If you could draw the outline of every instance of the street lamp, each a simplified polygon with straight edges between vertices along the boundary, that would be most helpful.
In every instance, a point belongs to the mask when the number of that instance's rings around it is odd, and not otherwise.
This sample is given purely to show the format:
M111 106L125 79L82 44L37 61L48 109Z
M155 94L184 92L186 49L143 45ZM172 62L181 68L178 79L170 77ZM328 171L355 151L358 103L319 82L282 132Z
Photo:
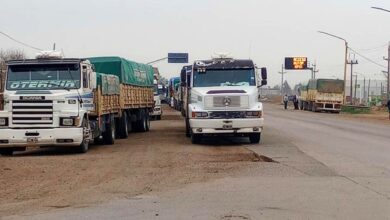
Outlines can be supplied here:
M390 10L385 9L380 7L371 7L372 9L381 10L386 12L390 12Z
M347 67L347 60L348 46L348 42L343 38L326 32L320 31L317 32L323 34L324 34L340 40L344 41L345 45L345 52L344 69L344 99L343 104L346 104L346 83ZM351 95L351 103L352 101L352 93Z
M390 73L389 75L390 71L390 42L389 44L388 51L388 55L387 59L384 60L387 60L388 64L387 77L387 100L389 100L390 98ZM390 12L390 10L385 9L380 7L370 7L373 9L379 10L387 12Z

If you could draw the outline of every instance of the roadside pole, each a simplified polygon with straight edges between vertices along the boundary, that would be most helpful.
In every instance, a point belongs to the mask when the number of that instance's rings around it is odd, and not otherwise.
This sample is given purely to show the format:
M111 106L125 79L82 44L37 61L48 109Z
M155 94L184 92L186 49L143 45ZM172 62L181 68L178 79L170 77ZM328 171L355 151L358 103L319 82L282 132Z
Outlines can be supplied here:
M349 60L348 62L347 60L347 64L351 65L351 69L350 84L350 104L353 105L353 65L359 64L358 63L358 61L356 60Z
M280 91L281 89L281 94L283 97L283 93L284 91L283 92L284 85L283 87L284 83L284 73L285 75L286 71L284 71L284 66L282 63L282 71L277 73L281 74L281 86Z
M355 78L355 83L354 88L355 86L354 91L354 98L356 104L356 99L357 99L356 95L357 89L357 82L358 76L356 73Z
M368 88L367 101L367 106L369 106L370 98L370 77L368 83Z

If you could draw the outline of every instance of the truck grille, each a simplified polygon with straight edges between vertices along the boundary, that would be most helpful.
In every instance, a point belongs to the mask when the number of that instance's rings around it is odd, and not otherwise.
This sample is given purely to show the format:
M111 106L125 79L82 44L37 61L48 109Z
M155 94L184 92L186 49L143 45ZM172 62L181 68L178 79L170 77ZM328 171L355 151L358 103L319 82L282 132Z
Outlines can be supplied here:
M12 102L12 123L15 124L52 124L53 122L53 100L41 100L37 101L25 100L16 100Z
M218 111L214 112L210 112L209 114L209 117L213 119L226 119L241 118L245 118L245 112L237 111Z
M205 99L205 107L208 108L224 108L228 107L233 108L248 108L249 106L249 101L248 96L206 96Z

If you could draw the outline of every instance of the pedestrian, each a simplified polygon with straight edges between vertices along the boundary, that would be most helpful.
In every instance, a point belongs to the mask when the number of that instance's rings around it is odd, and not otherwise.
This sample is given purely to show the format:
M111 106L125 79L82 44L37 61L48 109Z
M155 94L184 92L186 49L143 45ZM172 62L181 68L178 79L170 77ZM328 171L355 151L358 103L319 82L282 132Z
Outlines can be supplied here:
M285 109L287 109L288 101L288 97L286 93L283 98L284 108Z
M390 98L387 103L388 110L389 114L389 121L390 119Z
M299 110L298 105L298 100L297 95L294 95L293 101L294 105L294 109L297 110Z

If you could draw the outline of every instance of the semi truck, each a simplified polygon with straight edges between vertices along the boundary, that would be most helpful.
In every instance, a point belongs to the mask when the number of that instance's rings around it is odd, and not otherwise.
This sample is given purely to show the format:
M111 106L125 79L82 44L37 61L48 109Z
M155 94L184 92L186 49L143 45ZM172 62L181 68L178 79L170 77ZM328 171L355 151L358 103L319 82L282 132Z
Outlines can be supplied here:
M298 91L299 95L298 99L300 108L302 110L307 110L315 112L322 111L326 111L333 112L337 113L341 111L344 95L344 81L339 79L310 79L306 85L301 87Z
M261 68L261 76L252 60L236 59L225 57L220 57L209 60L198 60L191 66L184 67L181 78L187 80L181 84L186 90L184 99L186 99L185 115L186 135L191 138L192 143L196 144L201 142L202 138L209 135L231 135L245 137L249 137L250 143L259 143L264 124L263 111L263 105L258 99L258 88L267 84L267 72L266 68Z
M110 144L114 144L115 138L126 138L131 130L135 130L145 132L149 130L149 112L153 110L153 72L151 66L141 64L118 57L70 58L63 58L57 53L44 52L38 55L36 59L14 60L8 62L4 90L4 108L0 112L0 154L7 155L12 155L14 151L22 151L30 147L55 147L59 146L72 148L81 153L87 152L90 142Z

